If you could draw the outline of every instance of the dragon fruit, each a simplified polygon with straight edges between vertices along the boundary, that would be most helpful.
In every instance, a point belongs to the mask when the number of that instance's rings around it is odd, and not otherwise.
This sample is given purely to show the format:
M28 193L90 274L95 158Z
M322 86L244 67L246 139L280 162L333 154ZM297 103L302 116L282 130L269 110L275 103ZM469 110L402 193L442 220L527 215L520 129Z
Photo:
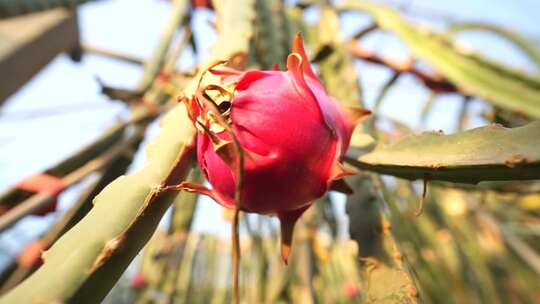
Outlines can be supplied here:
M294 225L304 211L329 190L350 191L342 177L352 174L342 165L342 159L348 148L354 125L369 114L368 110L344 108L327 93L310 66L301 38L298 34L294 41L293 52L287 57L287 70L255 70L244 72L223 68L212 68L209 72L221 76L221 83L211 85L199 90L205 94L185 99L190 117L198 129L197 138L197 160L212 189L199 185L182 183L183 189L209 196L226 208L235 209L236 177L234 167L233 135L241 146L244 155L243 180L240 210L246 212L278 216L281 226L281 255L286 264L290 252ZM200 98L213 101L214 111L210 110L207 103L202 102ZM229 132L218 121L227 123Z

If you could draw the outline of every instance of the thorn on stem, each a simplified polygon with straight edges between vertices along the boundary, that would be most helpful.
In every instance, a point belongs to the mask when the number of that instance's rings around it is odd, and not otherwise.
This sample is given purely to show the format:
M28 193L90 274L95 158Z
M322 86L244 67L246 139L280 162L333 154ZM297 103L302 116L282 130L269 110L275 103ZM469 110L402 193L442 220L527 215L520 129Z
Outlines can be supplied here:
M425 179L423 181L423 189L422 196L420 202L420 204L418 208L415 212L415 216L417 217L421 215L423 211L424 202L427 194L427 187L428 181L429 180Z

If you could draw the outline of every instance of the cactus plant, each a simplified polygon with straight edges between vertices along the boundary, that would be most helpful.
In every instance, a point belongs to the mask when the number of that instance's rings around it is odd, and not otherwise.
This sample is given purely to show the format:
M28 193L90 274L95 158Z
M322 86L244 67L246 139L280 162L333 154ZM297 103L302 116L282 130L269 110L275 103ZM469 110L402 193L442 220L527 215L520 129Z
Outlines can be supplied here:
M536 118L540 118L540 81L538 77L527 75L518 71L493 62L477 54L461 50L446 34L415 26L401 18L399 14L391 9L361 1L351 1L343 3L341 9L366 11L373 16L381 28L396 33L411 50L415 55L431 64L443 75L462 88L463 92L483 98L501 107L512 110L525 112L526 114Z
M444 135L439 132L434 132L408 137L392 145L380 146L370 153L361 156L356 160L352 158L348 159L350 163L360 168L410 179L442 180L465 183L476 183L481 181L500 180L517 180L536 179L540 178L539 162L540 126L540 122L534 122L522 127L508 129L498 125L489 126L449 135ZM416 158L417 153L421 153L422 158Z
M117 59L139 63L144 75L133 90L101 86L107 96L122 99L130 105L131 119L114 127L90 146L45 172L58 178L72 175L96 163L108 166L100 183L92 188L93 205L90 211L86 193L41 239L29 243L0 279L3 283L0 303L68 302L73 303L120 302L151 303L497 303L537 303L540 267L539 174L540 123L533 119L540 117L538 76L521 72L461 48L454 34L468 29L495 32L520 48L533 61L538 59L538 49L516 32L490 24L450 23L441 32L423 27L385 6L350 0L336 7L327 1L303 1L294 5L277 0L199 1L176 0L171 2L172 14L152 57L143 63L121 54L99 51ZM440 132L420 132L395 117L386 117L379 109L383 99L388 102L399 93L403 74L419 79L428 93L421 120L431 117L442 94L454 94L461 107L455 124L457 133L445 135ZM217 36L209 55L194 71L177 71L177 62L188 45L199 55L192 39L199 34L188 21L199 9L214 10ZM218 236L190 229L198 208L198 196L177 190L194 190L215 196L220 203L234 209L223 216L232 223L232 235ZM402 63L359 47L367 35L378 35L381 29L396 34L410 49L413 60ZM126 168L132 155L124 155L143 139L142 129L164 111L158 135L146 146L147 157L142 169L111 181ZM291 223L282 213L314 204L298 222L296 237L285 234L285 247L295 244L288 265L281 263L279 221ZM32 211L8 215L26 205L30 194L13 188L0 198L3 211L0 222L12 224ZM391 72L376 95L364 95L359 78L371 80L370 69L358 69L355 59L387 67ZM347 9L370 15L373 21L348 40L340 14ZM374 119L352 131L341 109L374 104ZM339 164L339 172L359 171L346 179L351 189L341 182L330 188L355 193L346 197L324 192L329 188L327 166ZM484 100L491 112L481 118L471 115L475 97ZM240 210L279 214L281 218L240 214ZM480 120L485 126L466 131L469 118ZM279 173L261 182L255 176L266 170ZM172 205L167 228L157 226ZM288 159L263 152L278 147ZM292 39L300 32L307 38L305 46ZM350 151L336 151L335 146L345 149L351 135ZM191 170L197 158L203 171ZM135 273L125 270L135 260ZM424 188L412 181L417 178L424 181ZM142 259L133 259L144 246ZM203 186L203 174L212 190ZM343 200L348 221L343 221ZM297 53L285 58L291 48ZM230 99L236 98L229 114ZM429 72L418 61L429 64Z

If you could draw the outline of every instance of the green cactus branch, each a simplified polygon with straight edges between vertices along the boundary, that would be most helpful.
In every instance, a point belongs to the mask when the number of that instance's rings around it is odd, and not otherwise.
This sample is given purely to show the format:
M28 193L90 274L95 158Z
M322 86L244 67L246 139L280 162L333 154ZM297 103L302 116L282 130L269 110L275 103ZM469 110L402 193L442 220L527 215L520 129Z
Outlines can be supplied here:
M182 193L179 197L175 202L173 206L173 211L171 217L171 223L169 229L169 233L175 233L189 231L192 223L195 211L195 204L197 201L198 195L194 193L185 192L187 193ZM204 178L201 173L199 169L193 170L189 180L189 182L194 183L204 183Z
M361 280L363 287L363 294L367 301L381 302L391 300L401 303L416 303L416 299L408 295L408 290L416 290L410 274L403 270L403 262L400 266L390 258L397 254L401 255L400 250L396 245L391 232L382 232L382 209L371 194L372 184L370 180L360 176L356 176L348 180L358 191L347 198L347 213L352 220L349 224L349 232L353 240L357 243L360 250L357 263L361 272ZM335 11L329 7L324 7L321 11L321 18L318 25L319 32L317 41L319 62L320 73L328 92L345 106L355 107L363 105L362 92L350 54L342 47L343 39L336 33L340 33L339 20ZM364 135L365 130L359 126L356 130L354 135ZM324 49L331 50L327 56L320 56ZM383 281L387 284L375 284L371 282Z
M437 180L464 183L477 183L481 181L516 180L540 179L540 122L534 122L525 126L516 128L507 128L497 125L487 126L449 135L443 135L437 132L407 137L392 145L377 147L371 152L358 158L347 156L346 161L359 169L366 170L413 180L418 179Z
M110 183L119 176L124 174L133 160L134 154L137 150L143 139L146 128L146 126L140 126L130 137L127 142L132 142L131 146L125 146L125 150L120 153L113 161L104 168L98 171L100 175L95 181L85 189L78 199L39 239L41 244L47 249L66 232L70 229L86 215L92 207L92 199ZM2 272L1 285L0 292L3 293L12 288L23 280L36 270L39 266L33 265L29 267L21 264L17 265L17 261L13 261L7 269Z
M287 20L284 20L283 3L278 0L257 0L255 5L258 18L256 21L257 32L254 40L257 59L263 69L271 69L275 63L283 68L288 52L288 41L289 39L287 31L276 30L285 26Z
M536 118L540 118L540 78L527 75L518 71L491 61L477 54L460 49L447 35L414 25L402 19L398 13L391 9L361 1L349 0L340 9L365 11L373 17L382 29L390 31L398 35L401 39L411 50L414 55L426 61L435 67L437 71L457 86L463 94L477 96L503 108L520 112Z
M475 185L467 184L456 183L446 182L436 182L431 185L437 185L446 188L453 188L462 190L467 191L489 191L497 193L506 194L504 193L511 194L509 193L525 195L530 194L540 194L540 184L533 180L531 181L495 181L481 182Z
M180 151L170 171L157 187L152 188L143 201L142 205L125 229L112 238L101 244L102 248L93 263L91 268L87 270L89 274L85 281L69 299L78 303L91 303L104 297L108 289L113 286L135 256L151 237L161 218L170 205L176 193L169 193L160 191L161 188L178 183L185 179L190 169L194 155L194 151L191 140L191 136L182 138ZM107 191L100 197L107 201L101 203L103 204L110 203L119 193L114 194L110 197L106 197ZM100 203L98 195L95 202L95 209ZM122 180L118 180L118 187L125 187L120 184ZM135 178L136 174L129 176ZM185 129L190 129L184 126Z
M178 291L177 285L179 276L181 262L185 251L187 235L189 233L195 212L198 195L193 193L182 193L175 202L173 212L171 218L171 224L169 228L169 235L173 235L180 239L175 247L171 255L167 257L167 262L166 264L173 268L163 276L160 286L163 291L167 294L171 303L173 303L177 295ZM203 182L203 176L199 170L193 170L192 174L190 178L190 182L201 183Z
M103 298L151 234L172 198L170 194L157 194L155 188L167 176L166 182L176 181L188 172L192 150L187 146L191 141L193 130L183 107L177 107L165 117L161 133L148 148L149 160L144 169L135 173L118 179L105 188L95 199L93 209L75 226L52 246L44 255L44 265L24 282L0 299L0 303L21 303L65 301L70 300L79 303L94 303ZM183 155L176 162L176 169L168 173L168 169L178 156Z
M461 23L457 23L451 24L449 29L451 33L456 33L470 31L477 31L490 32L499 36L507 40L512 43L524 53L531 61L535 63L538 69L540 69L540 50L534 43L534 42L511 30L506 28L491 24L475 22L465 22Z
M148 284L141 292L141 296L138 297L136 303L140 304L145 303L151 303L149 294L158 290L168 297L169 303L173 303L178 294L177 284L180 267L185 251L186 243L196 208L196 204L198 195L194 193L184 192L180 194L172 205L171 222L166 234L162 235L156 235L145 248L144 256L144 260L140 268L140 272L148 280ZM200 183L204 182L201 172L195 169L191 174L188 181L194 183Z
M363 271L362 278L366 286L366 297L375 302L394 303L417 303L417 288L413 279L407 268L407 261L402 259L402 250L398 246L395 234L388 219L393 219L395 216L388 216L383 213L387 197L379 197L376 190L380 185L362 177L357 176L348 180L358 191L347 198L346 212L352 220L349 225L350 238L358 244L358 258ZM386 282L381 284L378 282Z
M152 56L149 60L144 63L144 72L137 86L136 91L146 91L151 85L153 81L160 71L165 61L165 57L170 46L175 33L182 24L182 23L186 21L186 17L189 8L190 2L186 0L174 0L173 2L172 13L162 35L159 40Z
M82 43L81 46L83 53L88 53L105 57L106 58L116 59L124 62L133 64L137 66L141 66L144 65L144 60L138 57L131 55L111 50L102 48L86 43Z
M344 42L340 34L340 26L338 16L334 9L328 6L321 7L321 18L316 31L310 37L315 42L317 54L320 54L326 50L330 50L329 54L322 59L319 65L321 77L327 90L338 100L344 105L352 107L357 107L363 104L361 87L358 82L358 77L352 59L342 46ZM316 57L322 57L317 55Z
M250 41L254 34L253 26L256 14L254 8L255 0L242 0L232 4L233 1L218 1L214 0L213 3L215 9L217 30L224 35L219 35L211 50L214 58L229 59L228 65L240 68L245 68Z
M501 235L508 247L512 249L530 268L533 271L540 276L540 255L536 252L534 248L528 245L526 241L521 238L502 225L483 207L479 206L477 211L478 215L485 221L489 223L493 227L497 227L498 231Z
M363 49L360 43L356 42L351 42L348 48L351 55L358 59L372 63L384 66L392 70L394 74L388 83L392 86L399 76L406 73L413 75L419 79L429 89L435 92L443 93L454 92L460 92L459 88L447 79L437 74L426 72L414 66L411 61L402 62L398 62L378 56L376 53ZM380 92L385 94L387 92L382 91ZM376 109L378 104L376 102Z
M69 187L79 182L89 175L105 167L119 157L129 149L137 139L137 135L122 141L100 156L62 178L63 183L68 187ZM39 193L22 202L10 210L0 218L0 232L4 231L16 223L25 216L42 208L52 201L56 197L48 193Z
M58 177L62 177L67 175L105 152L108 148L121 140L126 129L133 124L137 124L146 122L155 117L155 115L147 112L139 112L130 119L119 123L113 126L93 142L87 145L71 155L64 160L44 171L44 173ZM16 187L13 187L0 194L0 205L8 209L31 197L32 195L21 190Z

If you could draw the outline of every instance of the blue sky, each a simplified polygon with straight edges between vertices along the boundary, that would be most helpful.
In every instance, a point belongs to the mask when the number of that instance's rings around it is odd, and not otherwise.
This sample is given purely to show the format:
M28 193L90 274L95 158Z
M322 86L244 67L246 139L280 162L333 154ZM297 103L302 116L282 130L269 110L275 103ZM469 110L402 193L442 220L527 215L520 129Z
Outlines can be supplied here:
M56 58L21 90L10 98L0 112L0 191L24 177L53 165L83 145L98 137L104 129L126 116L126 111L122 105L110 101L99 93L99 88L94 76L99 76L106 84L128 88L134 87L141 75L141 69L135 66L91 55L85 56L81 63L73 63L65 54ZM158 0L104 0L82 6L79 11L82 41L90 44L143 58L150 56L168 17L169 2ZM456 20L471 21L484 21L509 27L525 33L536 41L540 41L540 27L535 16L540 10L540 1L530 0L509 1L499 0L405 0L401 1L383 1L395 5L406 5L408 12L422 22L432 21L440 15L453 16ZM382 114L399 119L421 129L441 129L451 133L455 127L455 119L459 109L459 97L441 97L435 105L426 125L418 124L421 108L428 94L413 77L403 77L396 88L391 91L381 109ZM469 34L461 36L469 46L495 59L524 70L531 70L529 62L514 49L499 39L489 35ZM0 235L0 254L13 255L21 248L23 241L34 237L57 217L59 213L42 218L27 218L9 232ZM222 217L218 206L210 202L202 202L195 224L196 230L227 234L229 230ZM366 100L371 105L381 84L390 75L384 68L358 63ZM368 38L364 45L392 58L405 58L407 53L403 45L388 35L380 35ZM199 45L204 50L210 45L214 36L208 24L212 14L203 11L195 15L195 28ZM369 20L348 13L343 19L343 28L345 35L350 36ZM61 209L65 209L76 196L76 189L63 194ZM190 67L198 58L186 54L179 63L179 67ZM483 108L481 103L473 103L474 112L478 115ZM343 199L339 198L338 207L343 217ZM483 123L476 118L469 127L473 127ZM62 114L49 113L59 109L66 112ZM157 131L154 126L149 132L150 136Z

